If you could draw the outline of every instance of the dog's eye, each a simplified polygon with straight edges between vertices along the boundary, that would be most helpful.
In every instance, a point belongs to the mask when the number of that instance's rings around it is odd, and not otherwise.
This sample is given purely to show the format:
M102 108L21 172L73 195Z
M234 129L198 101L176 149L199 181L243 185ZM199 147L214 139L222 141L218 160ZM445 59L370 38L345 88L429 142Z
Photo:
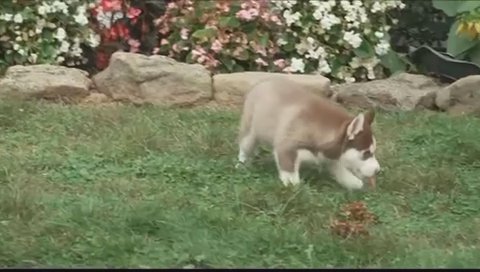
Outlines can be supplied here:
M363 160L365 160L371 157L372 157L372 153L371 152L367 150L368 151L363 152L363 157L362 155Z

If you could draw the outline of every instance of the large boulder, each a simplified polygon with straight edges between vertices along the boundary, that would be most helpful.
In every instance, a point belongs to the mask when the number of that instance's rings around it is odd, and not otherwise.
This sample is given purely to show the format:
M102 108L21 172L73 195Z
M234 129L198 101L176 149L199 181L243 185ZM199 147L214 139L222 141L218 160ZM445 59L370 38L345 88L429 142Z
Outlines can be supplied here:
M214 97L217 102L222 105L237 106L241 106L243 103L245 94L256 84L261 81L272 78L285 78L297 83L309 90L325 97L329 97L332 93L330 89L330 80L327 78L320 75L311 75L289 74L278 73L258 72L238 72L236 73L218 74L213 76Z
M469 114L480 116L480 75L472 75L460 79L446 87L438 91L435 101L438 108L449 113L454 115Z
M104 70L93 77L94 82L98 92L103 93L116 101L121 101L130 102L136 104L148 104L170 106L188 106L205 103L212 98L211 76L209 71L199 64L188 64L178 62L171 58L165 56L157 55L148 56L140 54L123 52L117 52L112 55L109 66Z
M23 99L42 99L60 101L71 103L75 103L80 101L84 98L89 95L92 82L88 77L88 73L78 69L46 64L24 66L19 65L8 67L4 77L0 79L0 95L3 97L11 97Z
M436 92L444 86L432 78L423 75L403 73L400 73L386 79L382 79L366 82L341 84L331 87L335 93L332 97L333 100L348 107L367 108L374 107L386 110L403 110L407 111L417 109L436 109L435 102Z

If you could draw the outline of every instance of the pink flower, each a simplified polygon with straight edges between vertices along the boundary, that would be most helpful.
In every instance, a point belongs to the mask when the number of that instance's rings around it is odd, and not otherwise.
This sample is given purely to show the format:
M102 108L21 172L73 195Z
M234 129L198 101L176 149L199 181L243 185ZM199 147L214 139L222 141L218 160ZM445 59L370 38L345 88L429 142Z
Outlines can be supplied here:
M159 54L157 53L161 50L159 49L161 48L155 47L152 52L154 54Z
M138 40L134 39L130 39L129 38L128 43L130 46L130 52L138 52L139 50L139 48L141 44Z
M166 39L162 39L160 43L161 45L165 45L169 44L169 41Z
M230 11L230 3L228 2L217 2L216 4L216 8L220 11L225 13Z
M233 51L232 55L233 53L233 56L237 57L241 55L241 54L244 50L243 48L239 47L238 47Z
M200 57L206 55L206 51L201 47L197 46L196 48L192 50L192 57L195 58Z
M242 20L249 21L253 19L252 15L249 11L245 10L241 10L236 13L236 17Z
M173 9L178 8L177 4L174 2L170 2L169 4L168 2L167 9L169 10Z
M216 53L220 52L222 50L223 46L221 42L217 39L212 43L211 50L212 50Z
M206 56L200 56L197 58L197 62L201 64L204 64L202 63L206 62L207 59Z
M248 11L252 17L256 17L260 14L259 13L258 9L249 9L249 11Z
M176 44L173 44L172 49L173 51L178 53L178 52L182 51L181 50L178 45L179 44L174 43Z
M258 64L264 66L268 66L268 63L264 60L262 58L258 58L254 61Z
M282 69L286 66L286 61L283 59L278 59L274 61L273 64L279 68Z
M127 17L131 19L136 18L142 13L142 10L137 8L131 7L130 7L127 12Z

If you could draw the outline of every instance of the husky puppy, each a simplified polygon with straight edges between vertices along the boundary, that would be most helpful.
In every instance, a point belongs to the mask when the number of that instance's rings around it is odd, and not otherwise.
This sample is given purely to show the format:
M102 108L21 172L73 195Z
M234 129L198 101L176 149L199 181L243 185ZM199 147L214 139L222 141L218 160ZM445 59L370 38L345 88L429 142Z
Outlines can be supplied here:
M326 163L328 168L339 184L350 190L360 189L364 186L362 179L368 178L372 179L380 170L380 166L375 156L376 142L371 126L375 116L373 110L353 116L341 107L317 95L286 79L270 79L256 84L245 97L240 124L238 143L239 144L238 165L246 163L257 145L261 143L270 145L273 149L273 156L277 165L279 178L285 186L300 184L299 168L303 162Z

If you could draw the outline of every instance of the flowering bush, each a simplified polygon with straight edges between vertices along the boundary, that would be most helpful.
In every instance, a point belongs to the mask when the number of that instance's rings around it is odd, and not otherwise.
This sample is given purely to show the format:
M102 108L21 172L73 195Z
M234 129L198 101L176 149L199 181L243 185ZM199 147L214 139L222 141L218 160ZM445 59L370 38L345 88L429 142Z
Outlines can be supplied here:
M63 63L69 65L74 65L86 61L83 56L82 44L94 47L98 45L98 38L94 31L90 28L88 18L88 9L93 4L94 0L69 0L65 1L53 0L22 1L17 0L3 1L0 7L0 70L12 65L19 64L52 63Z
M385 12L405 6L400 0L379 1L371 0L281 0L161 0L155 1L129 0L14 0L0 5L0 66L29 63L58 63L73 65L86 61L82 47L96 48L96 67L102 69L107 66L110 55L116 50L153 54L167 55L179 61L202 64L214 72L267 71L294 73L315 73L327 76L337 81L353 81L383 77L385 73L405 69L405 63L390 47L388 29L393 22L388 21Z
M139 53L151 53L157 42L156 28L153 23L155 19L163 13L165 4L163 0L153 2L141 0L132 0L128 1L122 0L100 0L98 5L93 9L91 13L96 32L101 34L101 42L96 51L96 67L103 70L108 64L109 58L114 51L121 50Z
M390 48L388 32L389 24L384 12L392 9L405 7L401 1L351 1L289 0L277 1L255 0L227 1L201 1L179 0L169 4L165 14L158 19L159 32L168 37L161 40L159 48L153 53L165 54L181 61L201 63L213 71L227 72L249 70L256 70L309 73L318 73L340 81L353 81L361 79L372 79L383 76L384 68L391 70L400 70L405 68L404 62Z
M213 71L226 72L233 72L247 70L273 71L283 69L284 63L278 57L279 47L275 42L276 33L282 30L283 24L278 14L271 9L268 1L256 0L230 1L231 0L203 1L179 0L168 4L165 14L156 21L160 33L165 37L160 40L159 47L155 49L154 53L167 55L180 61L195 62L202 64Z
M286 52L290 60L288 70L293 72L310 73L316 73L329 76L340 81L352 82L361 79L373 79L384 76L384 67L394 71L404 69L405 64L390 48L390 40L387 32L393 22L388 22L385 13L390 10L397 8L404 8L404 4L397 0L383 1L367 0L339 1L331 0L327 1L313 0L308 1L302 0L286 0L284 1L273 1L277 7L283 9L283 17L287 27L285 31L281 33L278 43L282 51Z

